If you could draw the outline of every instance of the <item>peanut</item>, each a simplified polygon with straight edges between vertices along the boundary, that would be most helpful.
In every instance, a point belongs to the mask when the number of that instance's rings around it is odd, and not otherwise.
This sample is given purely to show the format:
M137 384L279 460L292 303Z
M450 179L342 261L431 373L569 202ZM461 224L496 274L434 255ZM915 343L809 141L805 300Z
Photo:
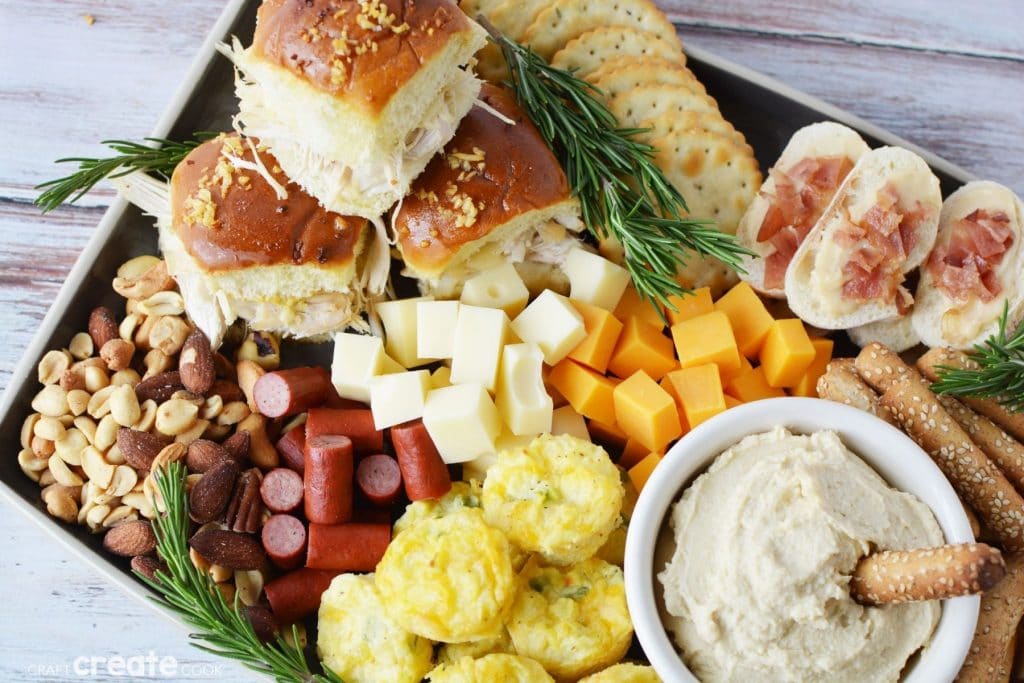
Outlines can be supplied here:
M82 389L73 389L67 392L67 401L71 414L77 417L86 412L91 395Z
M207 420L201 419L197 419L190 428L180 433L175 436L175 442L183 444L187 446L197 439L201 438L211 423Z
M157 405L154 399L147 399L140 405L141 415L133 428L140 431L148 431L152 430L155 424Z
M138 511L141 516L148 519L155 517L156 512L151 502L146 496L144 492L138 492L134 491L126 494L122 498L122 503L129 506Z
M116 441L119 425L112 415L106 415L98 423L93 441L93 445L103 453L113 446Z
M100 356L106 363L108 368L112 371L119 371L128 368L134 355L135 347L132 342L118 338L109 339L100 350Z
M137 423L141 416L141 409L132 384L123 385L117 385L110 398L110 406L111 414L116 423L125 427L131 427Z
M76 360L83 360L88 358L94 354L94 344L90 335L86 332L79 332L73 336L68 345L68 350L71 356Z
M88 404L87 409L88 414L95 419L99 419L109 414L110 410L109 400L116 388L112 385L108 385L93 394Z
M142 255L132 258L120 265L116 273L116 277L133 281L139 279L153 268L162 262L159 257L152 255ZM133 298L130 295L120 294L126 298Z
M44 488L51 485L56 483L56 480L51 471L47 468L41 472L38 482L39 486Z
M155 424L157 430L163 434L175 436L189 430L195 423L198 412L198 406L180 399L172 399L160 405L157 409Z
M38 458L30 449L23 449L19 452L17 460L20 468L29 478L38 483L41 472L46 470L48 463L46 458Z
M54 484L44 488L41 494L42 499L46 504L48 513L68 523L74 523L77 517L77 504L71 488L58 484Z
M48 459L48 468L57 482L65 486L70 487L80 486L84 483L81 477L75 473L71 471L67 463L55 454Z
M105 459L110 463L114 465L120 465L125 464L126 459L116 443L105 453Z
M224 404L222 397L215 394L206 398L203 405L200 410L200 417L206 420L213 420L219 416L223 410Z
M197 407L198 408L203 406L205 402L205 398L187 390L178 390L171 395L171 399L175 399L185 401Z
M59 417L68 413L69 409L67 401L67 393L58 385L52 384L44 387L33 399L31 403L32 409L44 416Z
M125 385L133 387L137 385L142 379L137 371L131 368L127 368L116 372L110 377L110 383L115 386L120 386Z
M177 316L167 315L158 318L151 330L149 336L149 347L158 349L171 357L179 352L191 330L186 322Z
M134 521L138 519L138 512L130 506L123 504L122 498L122 504L112 509L110 513L102 520L102 527L109 528L115 526L120 523L130 521Z
M90 393L94 394L110 385L109 376L104 368L94 366L90 366L84 368L83 374L85 383L85 389Z
M88 510L85 516L85 523L94 531L100 530L103 520L110 514L111 510L109 505L98 505Z
M249 407L244 402L238 401L226 404L221 411L216 420L218 425L234 425L239 423L251 414Z
M160 318L153 316L147 316L142 321L136 330L133 341L137 349L149 351L152 347L150 343L150 336L153 330Z
M37 374L39 383L45 385L54 384L58 383L64 372L70 368L72 360L71 354L65 350L52 350L44 354L37 367Z
M81 464L81 456L82 452L89 444L86 435L77 429L71 429L66 431L64 437L55 442L55 455L60 459L69 465L78 466Z
M123 264L112 284L115 291L127 299L145 299L160 291L172 288L175 284L168 274L165 262L153 257L138 257Z
M115 470L115 466L106 461L102 453L94 447L90 446L83 450L82 455L82 467L88 477L90 482L94 482L99 487L105 489L110 486Z
M20 434L20 443L22 448L26 449L30 448L31 442L34 432L35 424L43 417L37 413L32 413L24 419Z
M97 428L97 424L89 417L84 415L75 418L74 423L74 427L80 431L86 438L89 444L94 444Z
M138 475L134 469L126 465L117 465L114 469L113 477L110 484L105 491L108 494L118 498L132 491L138 480Z
M33 432L35 436L49 441L54 442L64 437L66 430L63 424L57 418L51 417L43 417L36 422Z
M72 368L64 372L59 382L60 387L69 393L76 390L85 390L86 386L84 374L84 368L76 369Z
M156 292L139 303L139 312L148 316L181 316L184 312L184 303L183 298L180 293L172 290Z
M33 436L31 443L31 450L34 455L39 458L47 458L55 453L55 445L52 440L48 440L39 436Z
M215 583L222 583L233 577L233 571L220 565L210 564L209 573Z
M172 368L172 358L159 349L151 349L146 354L144 358L144 363L145 371L144 378L148 378L166 372Z

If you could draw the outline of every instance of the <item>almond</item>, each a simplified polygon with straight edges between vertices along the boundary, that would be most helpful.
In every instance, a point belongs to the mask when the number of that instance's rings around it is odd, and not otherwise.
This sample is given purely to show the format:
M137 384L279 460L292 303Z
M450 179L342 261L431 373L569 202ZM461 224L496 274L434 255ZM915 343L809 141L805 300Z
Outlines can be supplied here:
M198 439L189 445L186 460L186 465L189 471L195 473L206 473L225 461L233 459L225 447L212 441L204 439Z
M210 529L198 533L190 539L189 543L207 562L234 570L247 570L261 568L266 558L262 546L250 535L226 530Z
M193 487L189 495L189 513L192 520L200 524L204 524L216 520L221 517L233 494L239 471L238 465L225 456L224 460L205 473Z
M135 389L139 402L151 399L159 403L169 400L175 392L184 389L179 371L170 371L155 375L143 380L136 385Z
M127 427L118 428L116 444L128 465L139 471L150 471L153 461L163 448L169 444L170 440L161 435L132 429Z
M207 395L217 395L221 397L224 404L234 402L245 401L245 395L237 383L229 380L221 379L216 379L213 383Z
M205 395L211 388L216 378L216 372L214 358L209 340L202 330L197 329L192 331L186 339L182 348L179 361L179 368L182 384L190 391L196 394Z
M130 567L133 571L144 576L152 581L157 581L156 571L159 571L169 575L169 570L165 564L155 557L151 555L140 555L132 558Z
M111 528L104 537L103 545L108 551L121 556L130 557L149 554L156 548L156 538L149 521L143 520L137 520L123 523Z
M95 350L101 349L109 341L113 339L119 339L119 334L118 325L114 314L109 308L101 306L94 309L90 315L88 325L88 332L93 341Z
M223 442L222 446L237 463L242 464L248 460L251 441L251 437L248 431L241 431L234 434Z
M250 606L242 606L241 611L249 620L257 637L264 643L269 643L274 641L277 635L278 631L277 625L272 613L267 607L258 604Z

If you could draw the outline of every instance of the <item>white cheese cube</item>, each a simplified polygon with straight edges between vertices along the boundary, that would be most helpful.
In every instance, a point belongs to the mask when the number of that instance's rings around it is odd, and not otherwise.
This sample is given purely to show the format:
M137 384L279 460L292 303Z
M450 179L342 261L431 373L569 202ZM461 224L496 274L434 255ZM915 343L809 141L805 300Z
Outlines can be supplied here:
M375 310L380 318L385 330L385 348L388 354L406 368L417 367L426 363L430 360L417 357L417 307L418 303L427 299L420 297L393 301L386 301L375 304Z
M567 434L587 441L591 440L584 417L575 411L569 404L558 409L553 412L552 425L550 433L554 435Z
M441 388L451 386L451 368L446 366L441 366L431 373L431 383L434 388Z
M406 368L401 364L385 353L380 370L377 374L383 375L406 372Z
M494 391L502 349L509 339L509 320L503 310L465 305L461 305L455 331L454 350L451 367L451 382L455 384L476 383L482 384L488 391Z
M545 433L551 430L553 403L545 388L542 375L543 353L538 345L525 343L506 345L503 351L497 386L495 403L505 423L514 435Z
M472 460L479 456L495 451L495 440L501 431L501 417L490 396L481 383L455 385L430 391L427 395L423 415L423 422L443 460L449 464Z
M544 361L550 365L555 365L566 357L586 336L586 332L582 317L571 304L567 298L550 290L544 290L512 323L512 328L522 341L538 344L544 355Z
M488 269L467 280L464 284L460 299L464 304L501 309L512 319L526 307L529 296L529 291L513 264L507 262L499 266Z
M455 329L457 322L460 305L458 301L418 301L416 308L417 349L416 354L419 358L440 359L447 359L453 356L454 349Z
M375 427L379 430L422 417L427 393L433 388L430 382L430 373L426 369L417 371L380 375L369 380L370 400Z
M573 249L567 256L563 269L570 282L570 298L594 305L608 311L614 311L630 281L630 276L626 269L601 256L582 249Z
M369 380L382 372L386 358L383 342L379 337L353 333L340 333L335 335L331 372L333 384L340 397L365 402L370 401Z

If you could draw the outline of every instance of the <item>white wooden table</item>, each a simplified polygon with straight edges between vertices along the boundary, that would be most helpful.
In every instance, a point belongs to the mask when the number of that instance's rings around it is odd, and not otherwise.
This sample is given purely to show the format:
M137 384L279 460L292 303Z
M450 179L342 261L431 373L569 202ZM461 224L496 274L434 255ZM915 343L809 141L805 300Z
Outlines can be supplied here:
M75 206L41 216L31 203L34 185L61 172L51 162L59 156L101 153L97 141L108 137L137 138L148 134L221 7L210 0L34 0L0 0L0 223L0 389L5 386L18 359L112 195L108 188L96 190ZM661 0L685 40L760 70L880 124L974 172L1024 192L1024 1L953 2L949 0L819 0L722 0L712 3L689 0ZM176 680L246 680L247 672L232 663L211 657L188 646L183 631L120 593L13 514L0 514L0 681L76 680L75 658L148 655L176 657L180 667Z

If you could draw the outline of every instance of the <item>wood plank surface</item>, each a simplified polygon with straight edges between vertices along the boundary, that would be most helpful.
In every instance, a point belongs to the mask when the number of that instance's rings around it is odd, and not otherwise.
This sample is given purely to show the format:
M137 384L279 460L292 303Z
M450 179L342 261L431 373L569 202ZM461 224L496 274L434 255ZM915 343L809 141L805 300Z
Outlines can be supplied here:
M38 0L30 3L0 0L0 160L0 365L0 390L7 385L11 372L113 193L105 188L92 193L79 204L41 217L31 203L33 186L62 172L51 160L68 155L90 155L102 151L97 142L106 137L138 138L148 133L178 85L202 39L222 7L211 0ZM717 2L660 1L684 40L766 73L890 129L968 169L1024 191L1024 4L1018 0L992 0L980 3L921 0L806 1L790 0L725 0ZM0 576L5 618L0 626L0 681L76 680L72 665L78 656L170 655L192 670L179 672L177 680L249 679L240 667L190 648L182 631L111 587L16 515L0 515Z

